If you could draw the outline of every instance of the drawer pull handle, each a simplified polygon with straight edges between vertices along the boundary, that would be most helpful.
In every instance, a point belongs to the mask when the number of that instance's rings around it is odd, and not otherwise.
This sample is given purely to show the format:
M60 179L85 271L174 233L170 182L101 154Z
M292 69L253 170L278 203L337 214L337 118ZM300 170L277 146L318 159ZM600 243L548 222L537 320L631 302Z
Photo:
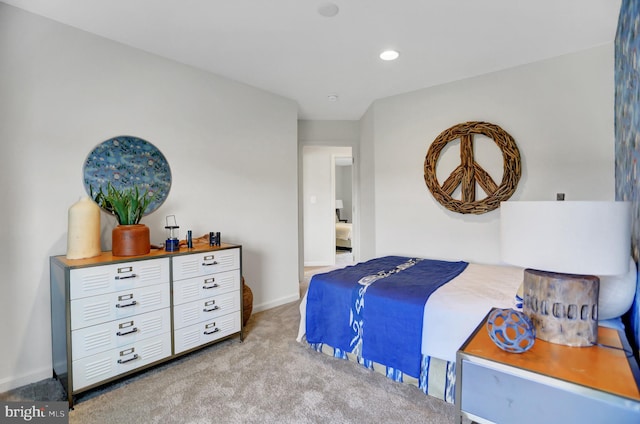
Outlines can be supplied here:
M208 308L210 309L204 308L203 311L206 312L211 312L216 310L220 308L217 305L212 308Z
M124 359L119 359L117 362L120 364L122 364L135 360L139 358L139 356L138 354L134 354L131 358L123 360Z
M217 288L220 286L216 283L214 283L214 284L210 286L205 285L204 284L202 288L205 289L210 289Z
M216 327L213 331L204 331L204 334L207 335L213 334L220 331L220 329Z
M202 266L208 266L217 265L218 263L218 262L214 260L213 262L209 263L204 262L203 261Z
M138 303L135 300L130 303L126 304L115 304L116 308L123 308L127 307L134 306Z
M132 275L124 276L115 276L115 279L118 280L122 280L131 278L135 278L138 276L135 274L130 274Z
M136 333L138 331L137 327L135 327L129 331L125 332L121 332L119 331L116 333L118 337L119 336L124 336L129 334Z

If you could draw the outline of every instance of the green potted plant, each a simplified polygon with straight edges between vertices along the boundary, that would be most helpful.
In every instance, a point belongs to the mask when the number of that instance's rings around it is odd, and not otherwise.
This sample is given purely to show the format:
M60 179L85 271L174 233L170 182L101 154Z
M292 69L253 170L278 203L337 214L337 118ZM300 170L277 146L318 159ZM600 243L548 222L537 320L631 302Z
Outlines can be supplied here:
M112 231L112 255L117 256L133 256L146 254L150 252L150 232L147 226L139 223L152 199L148 191L141 192L137 186L117 190L109 181L105 191L101 186L96 193L90 185L91 198L103 209L116 217L118 224Z

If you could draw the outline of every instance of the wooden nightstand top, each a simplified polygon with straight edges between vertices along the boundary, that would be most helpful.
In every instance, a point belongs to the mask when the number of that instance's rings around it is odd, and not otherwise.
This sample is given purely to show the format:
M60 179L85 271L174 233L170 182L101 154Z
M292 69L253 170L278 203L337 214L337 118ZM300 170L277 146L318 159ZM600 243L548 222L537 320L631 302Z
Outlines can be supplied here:
M640 402L640 391L632 368L632 364L637 368L634 357L628 358L623 350L620 336L617 330L603 327L598 327L598 344L617 347L621 349L614 349L600 346L586 347L571 347L547 342L538 338L531 349L523 353L509 353L498 348L490 338L486 329L486 318L460 349L461 353L536 373L632 399Z

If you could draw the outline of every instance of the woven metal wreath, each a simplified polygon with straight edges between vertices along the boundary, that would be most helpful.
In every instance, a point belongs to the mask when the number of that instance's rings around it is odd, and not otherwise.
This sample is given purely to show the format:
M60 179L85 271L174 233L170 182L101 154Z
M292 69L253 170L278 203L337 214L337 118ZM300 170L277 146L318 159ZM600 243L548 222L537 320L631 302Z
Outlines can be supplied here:
M424 178L427 186L436 200L449 210L464 214L482 214L498 208L501 201L508 200L515 191L521 175L520 154L513 138L505 131L497 125L485 122L473 121L456 125L442 132L429 147L424 164ZM503 177L500 185L496 184L488 173L474 160L473 147L473 134L481 134L490 138L496 143L503 153ZM436 167L440 154L447 143L460 139L460 149L461 163L450 175L442 185L438 182L436 174ZM476 200L476 182L487 195L484 199ZM451 197L457 186L461 186L461 200L455 199Z

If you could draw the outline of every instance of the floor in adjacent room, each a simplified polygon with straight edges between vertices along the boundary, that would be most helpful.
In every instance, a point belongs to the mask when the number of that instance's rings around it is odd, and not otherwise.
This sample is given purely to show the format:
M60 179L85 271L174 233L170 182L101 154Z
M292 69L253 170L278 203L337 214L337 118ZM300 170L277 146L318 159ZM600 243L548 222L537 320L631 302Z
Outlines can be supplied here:
M316 266L304 267L304 282L308 283L311 277L315 274L322 272L327 272L334 269L342 268L346 266L354 264L354 259L353 252L348 250L336 250L336 254L335 265L327 266Z

